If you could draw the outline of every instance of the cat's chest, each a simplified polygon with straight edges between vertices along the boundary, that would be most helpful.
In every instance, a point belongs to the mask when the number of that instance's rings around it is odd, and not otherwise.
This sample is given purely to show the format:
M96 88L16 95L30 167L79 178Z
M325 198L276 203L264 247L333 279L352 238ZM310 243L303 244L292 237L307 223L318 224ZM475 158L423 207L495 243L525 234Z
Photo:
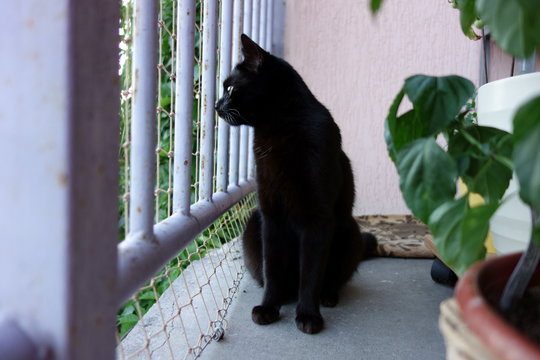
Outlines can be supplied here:
M302 158L301 150L295 149L289 144L285 144L282 142L275 142L255 141L253 150L259 178L272 179L275 181L280 181L282 177L285 177L292 174L297 166L298 163Z
M280 186L283 181L292 173L294 167L293 165L295 160L279 149L265 148L266 149L254 152L258 182L271 184L274 186Z
M254 146L254 154L256 162L256 168L258 188L260 197L267 198L272 200L295 197L305 180L302 171L303 166L306 160L302 150L280 144L263 144L259 143L260 147Z

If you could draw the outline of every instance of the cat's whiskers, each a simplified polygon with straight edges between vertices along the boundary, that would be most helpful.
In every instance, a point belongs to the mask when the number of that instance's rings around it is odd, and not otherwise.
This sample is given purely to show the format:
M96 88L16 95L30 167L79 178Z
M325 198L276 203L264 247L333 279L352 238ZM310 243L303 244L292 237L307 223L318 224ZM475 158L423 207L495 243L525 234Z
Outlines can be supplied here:
M257 155L258 159L262 159L268 156L268 155L272 150L272 146L265 147L259 146L254 149L255 154Z
M243 120L246 124L251 125L252 125L250 121L243 117L237 109L232 108L228 110L230 111L229 112L233 114Z
M228 113L227 112L227 116L228 118L230 123L234 125L239 125L238 121L237 120L232 114Z
M231 125L237 125L235 120L233 116L228 112L225 112L220 115L221 118Z

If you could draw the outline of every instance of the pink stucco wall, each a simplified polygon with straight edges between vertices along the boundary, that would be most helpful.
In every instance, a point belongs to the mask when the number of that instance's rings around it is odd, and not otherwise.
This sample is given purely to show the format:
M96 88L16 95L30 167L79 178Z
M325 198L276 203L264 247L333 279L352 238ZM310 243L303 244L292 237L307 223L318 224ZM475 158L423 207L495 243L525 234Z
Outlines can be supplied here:
M388 107L408 76L420 73L432 75L460 74L478 83L481 43L466 39L459 30L459 12L451 8L446 0L387 0L378 16L373 18L368 9L368 0L287 0L286 5L285 30L285 57L299 72L319 100L329 108L342 132L344 148L351 159L355 172L357 197L355 207L355 214L403 214L409 212L402 199L395 169L387 154L383 136L383 126Z
M518 60L514 59L514 62L511 55L504 53L492 39L490 46L490 62L488 70L488 80L489 82L509 77L513 75L518 75L519 71L519 67ZM536 71L540 71L540 57L536 56Z

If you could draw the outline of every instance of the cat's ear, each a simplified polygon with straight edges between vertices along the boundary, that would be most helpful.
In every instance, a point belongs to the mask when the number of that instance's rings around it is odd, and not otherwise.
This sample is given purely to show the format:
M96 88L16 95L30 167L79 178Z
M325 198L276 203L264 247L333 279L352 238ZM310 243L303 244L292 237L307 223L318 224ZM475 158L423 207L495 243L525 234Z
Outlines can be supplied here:
M264 56L265 52L260 46L253 41L246 35L242 33L241 38L242 48L242 52L244 56L244 62L248 67L252 71L257 72L264 60Z

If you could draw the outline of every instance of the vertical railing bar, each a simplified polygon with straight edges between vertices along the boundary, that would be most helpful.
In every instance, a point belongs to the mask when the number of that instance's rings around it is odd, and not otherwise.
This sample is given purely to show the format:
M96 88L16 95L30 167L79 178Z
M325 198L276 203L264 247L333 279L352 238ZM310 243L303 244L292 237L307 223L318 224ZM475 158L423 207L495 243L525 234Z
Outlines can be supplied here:
M253 0L252 18L251 27L250 37L251 37L253 41L258 42L259 40L259 29L261 4L261 0Z
M195 0L180 0L178 7L177 36L176 89L175 134L173 193L173 211L188 216L190 212L191 196L191 175L192 159L193 99L194 57L194 36L196 16L196 9Z
M531 73L535 71L536 63L536 51L533 51L533 54L529 57L525 59L519 59L518 62L518 70L517 72L519 75L524 74Z
M0 359L75 359L80 360L113 359L115 355L115 329L116 311L112 297L116 286L116 252L118 233L118 201L120 118L119 33L120 3L105 1L38 1L30 3L2 1L0 5L0 102L0 156L3 160L0 175L0 222L2 233L0 244L0 273L4 274L0 294Z
M261 0L253 0L252 20L251 29L251 36L252 40L260 44L260 24L261 20L262 12ZM255 162L253 149L254 137L254 129L250 127L248 130L247 151L247 178L249 179L254 178L255 166Z
M272 26L271 30L272 34L272 39L271 50L274 55L282 57L284 56L284 45L283 43L284 39L285 17L285 0L277 0L273 1L272 8Z
M229 74L231 68L232 38L233 6L233 0L222 0L221 23L220 48L220 67L218 87L218 92L221 96L223 92L223 88L222 83ZM218 148L217 152L218 156L217 163L217 191L226 191L227 189L229 162L228 164L229 136L229 125L223 119L219 119L218 128Z
M243 125L240 130L240 145L239 168L239 183L246 182L248 178L248 156L249 148L248 137L249 129L247 126ZM243 32L250 37L252 28L252 10L253 0L245 0L244 5L244 13Z
M156 103L157 108L156 110L157 114L156 118L157 124L155 152L154 156L156 157L155 168L154 167L155 177L154 202L154 222L158 224L160 213L159 209L160 207L160 179L160 169L161 129L161 122L162 108L160 103ZM161 60L163 49L163 41L158 41L158 60L157 65L158 69L157 84L157 98L161 100L162 94L162 89L161 72L163 64L162 65ZM158 23L159 27L158 34L158 39L163 39L164 27L163 17L163 2L159 0L158 3Z
M229 162L229 182L230 186L237 186L239 183L239 168L240 146L240 128L236 126L234 127L230 127L230 139ZM241 61L240 42L240 37L243 26L243 8L244 0L235 0L234 3L232 50L232 66Z
M259 35L257 40L261 47L268 51L269 51L266 46L266 34L267 12L267 0L259 0L261 1L260 10L259 31Z
M204 200L211 201L213 192L214 140L214 134L215 114L214 110L216 83L216 71L217 15L218 9L216 0L203 1L203 22L202 27L203 31L202 56L202 75L201 98L202 103L201 124L201 138L200 169L199 176L200 180L199 195L199 200Z
M176 47L171 47L171 58L172 62L171 71L174 77L174 86L172 83L170 86L171 93L174 94L171 98L171 105L170 109L172 116L168 114L170 123L169 128L172 135L169 138L169 147L167 153L167 165L169 169L167 191L167 216L172 216L172 199L174 168L174 150L175 146L174 139L174 135L175 121L174 114L176 107L176 60L177 62ZM172 26L178 23L178 14L177 3L173 1L172 8ZM172 30L176 41L178 38L177 33Z
M131 168L130 201L130 236L139 236L143 239L153 240L153 226L155 174L153 170L155 166L156 126L156 96L158 71L157 67L158 9L156 0L135 0L135 9L133 59L133 76L134 82L132 116L132 143L130 164Z
M251 36L252 21L252 17L253 1L255 0L244 0L243 16L243 20L242 29L243 33L249 36Z
M266 21L266 37L265 41L266 41L265 49L268 51L273 53L272 44L273 22L273 0L267 0Z

